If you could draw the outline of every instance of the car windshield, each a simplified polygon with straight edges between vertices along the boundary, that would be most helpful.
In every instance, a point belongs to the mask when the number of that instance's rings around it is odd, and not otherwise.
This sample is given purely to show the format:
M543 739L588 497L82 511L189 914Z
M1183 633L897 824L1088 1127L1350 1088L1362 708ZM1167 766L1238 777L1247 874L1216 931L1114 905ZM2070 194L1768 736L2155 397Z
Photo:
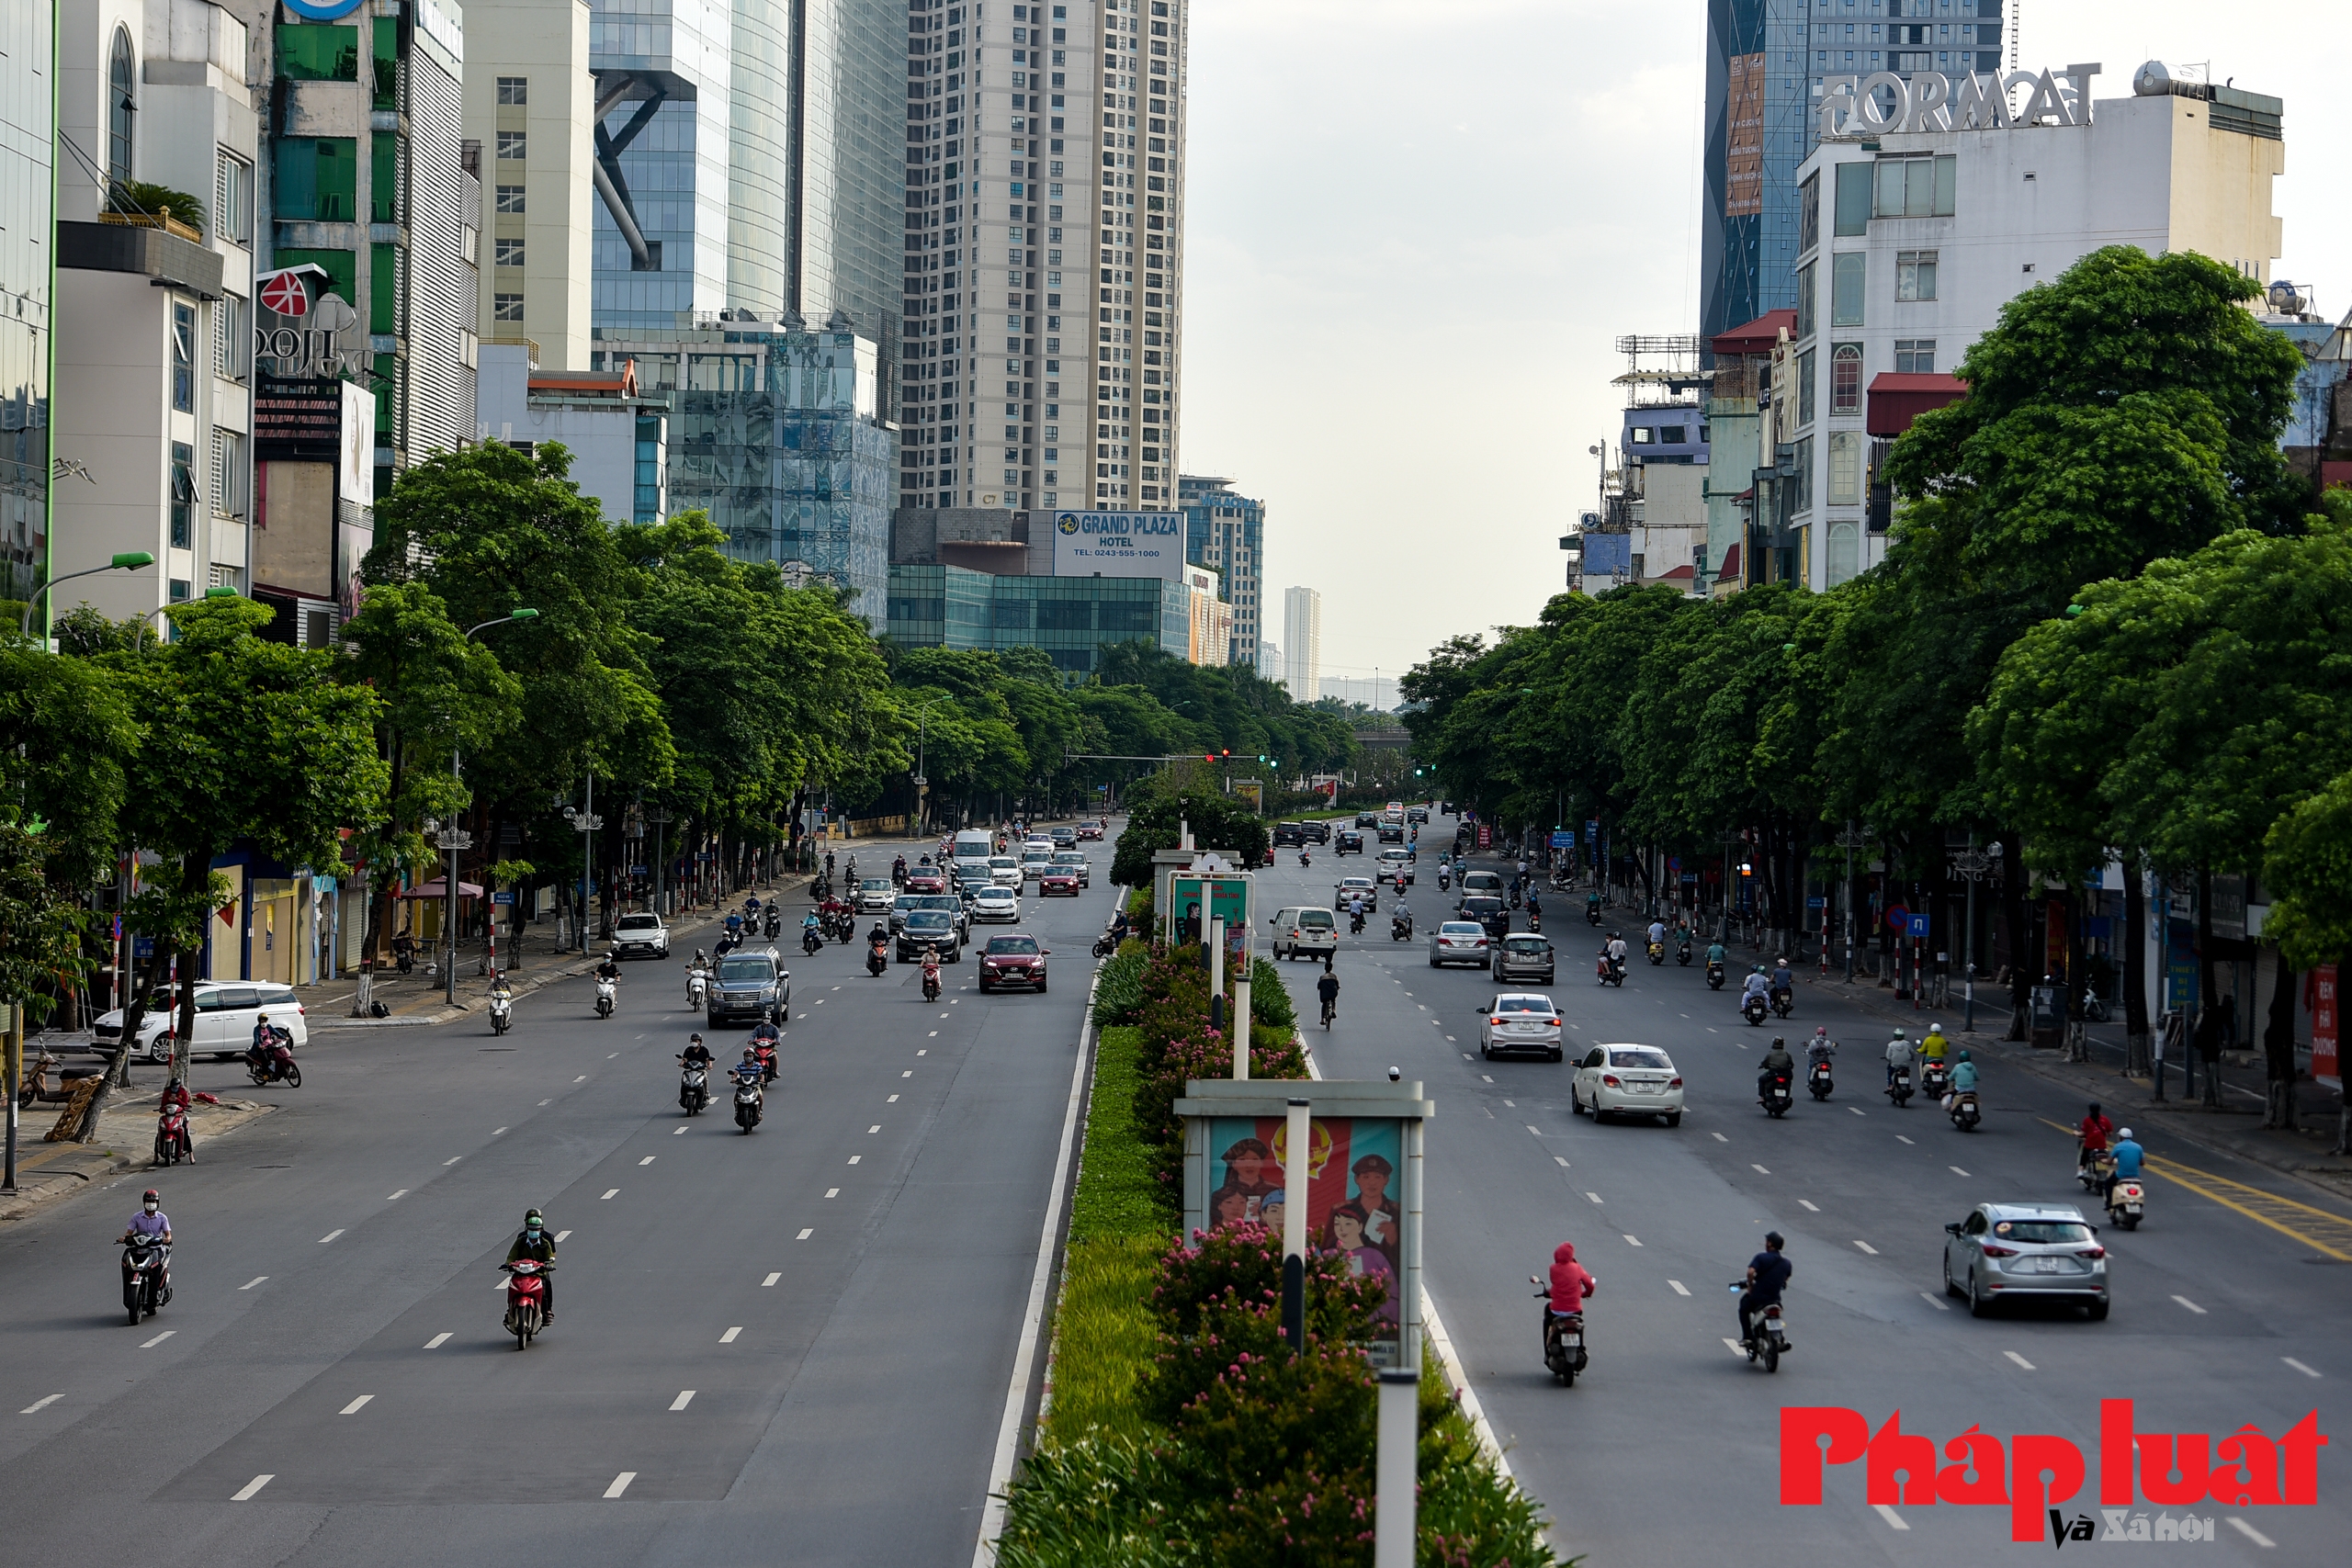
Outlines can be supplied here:
M991 869L1018 869L1018 862L1009 856L990 857L988 863Z
M862 880L861 886L865 891L878 891L888 890L893 886L888 878L870 878Z
M989 956L1018 955L1035 955L1039 951L1035 938L1021 936L1002 936L990 939L987 951Z
M1013 895L1010 888L990 887L979 890L976 902L1012 902Z
M1664 1053L1646 1049L1623 1049L1611 1052L1611 1065L1621 1067L1651 1069L1671 1071L1671 1061Z
M1526 1012L1549 1014L1555 1010L1548 998L1537 998L1508 997L1500 998L1496 1010L1500 1013Z
M1329 911L1318 909L1300 911L1296 923L1302 927L1330 927L1333 923L1333 917Z
M755 981L766 982L773 978L774 971L770 961L763 957L729 957L719 959L717 974L720 983Z
M1085 857L1079 852L1070 851L1057 853L1054 857L1054 863L1076 867L1085 863Z
M1369 877L1353 876L1343 879L1341 886L1351 888L1369 888L1374 885Z
M1442 934L1450 935L1480 936L1484 934L1484 928L1475 922L1462 921L1443 922L1440 929Z
M650 913L623 916L617 923L616 929L623 931L646 930L658 928L660 923L659 917Z
M2001 1239L2024 1244L2058 1245L2088 1242L2091 1233L2084 1223L2050 1220L2005 1220L1995 1222L1991 1233Z
M1488 914L1501 911L1502 904L1499 898L1484 897L1464 899L1462 908L1464 912L1473 914Z
M1533 955L1542 955L1549 952L1549 944L1542 939L1518 936L1508 939L1504 944L1506 951L1514 954Z
M951 895L927 895L916 897L911 908L926 910L944 910L951 912L960 908L960 901Z
M919 910L910 914L906 923L908 931L945 931L953 926L952 917L942 912L930 910Z

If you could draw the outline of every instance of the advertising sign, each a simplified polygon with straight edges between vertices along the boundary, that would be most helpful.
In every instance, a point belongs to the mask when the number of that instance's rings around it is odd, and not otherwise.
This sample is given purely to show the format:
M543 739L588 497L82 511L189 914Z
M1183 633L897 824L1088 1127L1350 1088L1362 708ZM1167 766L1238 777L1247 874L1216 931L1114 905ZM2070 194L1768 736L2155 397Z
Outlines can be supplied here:
M1254 812L1263 813L1263 782L1256 780L1237 780L1234 784L1235 796L1241 800Z
M1581 562L1582 574L1587 578L1631 577L1633 569L1630 534L1605 534L1589 533L1582 536L1583 549Z
M340 406L338 499L352 505L372 508L374 502L376 397L368 389L347 381L340 383Z
M1061 576L1155 577L1182 581L1184 569L1185 527L1182 513L1114 513L1063 511L1053 513L1053 575Z
M1197 943L1205 940L1209 919L1224 919L1228 969L1240 957L1249 940L1252 903L1252 878L1245 874L1216 874L1179 870L1170 874L1168 906L1171 941L1181 943Z
M2312 1019L2311 1074L2314 1081L2334 1087L2341 1085L2338 965L2323 964L2310 972L2306 980L2307 1001Z
M1476 829L1476 846L1482 850L1491 848L1492 842L1492 829L1489 824L1479 823Z

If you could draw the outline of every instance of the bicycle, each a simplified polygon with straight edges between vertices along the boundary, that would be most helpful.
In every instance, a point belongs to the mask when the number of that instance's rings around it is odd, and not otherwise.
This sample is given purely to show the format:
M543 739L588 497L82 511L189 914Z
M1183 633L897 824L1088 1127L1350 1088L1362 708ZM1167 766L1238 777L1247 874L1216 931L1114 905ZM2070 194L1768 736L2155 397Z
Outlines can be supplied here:
M1320 1019L1322 1027L1328 1032L1330 1028L1336 1010L1336 1003L1334 999L1326 998L1322 1001Z

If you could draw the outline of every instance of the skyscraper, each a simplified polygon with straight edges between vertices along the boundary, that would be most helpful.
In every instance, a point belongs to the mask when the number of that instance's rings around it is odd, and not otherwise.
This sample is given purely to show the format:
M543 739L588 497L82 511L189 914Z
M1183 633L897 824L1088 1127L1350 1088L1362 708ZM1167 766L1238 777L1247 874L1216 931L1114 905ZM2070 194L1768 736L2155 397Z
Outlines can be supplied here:
M50 237L53 231L52 143L56 106L52 83L53 12L48 5L0 8L0 298L11 301L11 319L0 325L0 595L27 600L48 570L51 401L53 289Z
M1186 518L1186 559L1214 569L1219 574L1222 594L1230 606L1231 642L1227 661L1254 670L1259 666L1259 647L1262 635L1261 609L1263 502L1233 493L1229 479L1182 475L1179 481L1179 502Z
M547 370L582 371L588 362L594 217L594 107L596 90L590 70L588 6L582 0L472 0L465 17L476 62L464 82L464 126L469 152L486 186L482 263L489 272L481 291L479 333L483 341L535 344Z
M903 286L908 331L901 358L904 418L899 503L907 507L1167 509L1176 501L1182 244L1185 20L1182 0L1091 0L994 6L913 0L910 20Z
M1287 589L1284 598L1284 631L1282 644L1284 654L1284 683L1294 703L1312 703L1320 697L1319 649L1321 610L1320 592L1304 586Z

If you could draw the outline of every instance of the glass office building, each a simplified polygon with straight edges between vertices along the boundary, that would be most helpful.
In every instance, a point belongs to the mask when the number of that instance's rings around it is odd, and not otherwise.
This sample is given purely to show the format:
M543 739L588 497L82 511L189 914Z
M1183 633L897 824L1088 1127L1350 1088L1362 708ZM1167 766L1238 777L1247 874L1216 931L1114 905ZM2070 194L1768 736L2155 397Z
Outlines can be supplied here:
M1190 645L1190 594L1182 581L1157 578L999 576L952 566L892 564L889 569L888 632L899 646L987 649L1035 646L1047 653L1065 680L1076 684L1093 671L1103 644L1149 639L1178 659L1187 658Z
M0 6L0 558L6 565L0 597L28 599L48 572L51 357L54 98L52 9L48 4Z

